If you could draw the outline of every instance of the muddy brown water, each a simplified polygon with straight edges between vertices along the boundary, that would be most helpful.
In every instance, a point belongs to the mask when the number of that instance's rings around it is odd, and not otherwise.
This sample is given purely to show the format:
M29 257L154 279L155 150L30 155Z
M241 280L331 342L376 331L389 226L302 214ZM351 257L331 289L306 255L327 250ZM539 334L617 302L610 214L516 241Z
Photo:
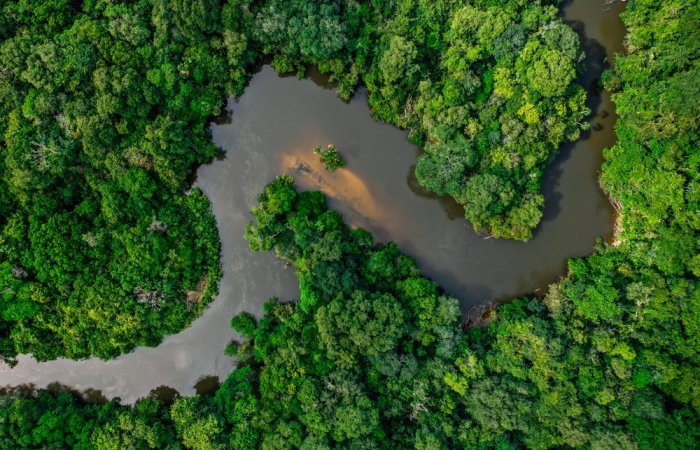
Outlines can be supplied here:
M614 144L615 113L608 94L595 86L608 56L621 51L625 31L617 15L623 6L619 1L606 13L596 0L574 0L566 5L561 16L581 33L588 56L582 81L590 94L589 105L594 112L591 131L576 143L564 146L545 174L543 190L546 200L544 218L530 243L491 239L476 234L464 219L458 205L425 192L416 182L412 172L420 149L408 142L406 132L371 119L363 90L348 103L343 103L322 77L313 72L306 78L280 77L267 65L254 77L241 98L229 100L230 115L211 125L213 139L221 148L224 156L198 169L196 184L210 197L222 237L222 263L224 274L217 298L189 328L166 338L156 348L139 348L114 360L104 361L94 358L80 361L60 360L38 363L30 355L22 355L14 369L0 363L0 385L11 386L30 384L40 388L56 383L130 404L154 390L157 396L171 396L174 389L185 395L208 392L227 376L235 363L222 352L233 335L228 324L233 315L244 310L260 315L264 301L273 296L290 301L298 296L298 286L293 272L269 254L251 254L243 235L250 208L265 185L280 173L292 173L301 189L319 189L328 195L330 205L340 211L350 225L366 227L380 242L394 241L419 263L420 270L458 298L465 313L492 302L541 290L564 275L567 258L590 254L598 237L611 237L613 211L597 184L602 149ZM312 147L334 143L347 161L346 168L331 174L321 168Z

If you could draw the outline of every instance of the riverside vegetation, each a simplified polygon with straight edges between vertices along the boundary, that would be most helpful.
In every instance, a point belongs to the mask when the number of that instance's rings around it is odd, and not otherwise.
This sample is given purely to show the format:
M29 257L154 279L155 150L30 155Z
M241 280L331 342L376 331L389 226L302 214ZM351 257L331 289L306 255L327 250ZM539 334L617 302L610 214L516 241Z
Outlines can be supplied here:
M620 212L616 245L601 244L592 257L569 261L569 275L542 298L521 298L493 309L483 325L463 330L456 301L418 273L415 263L394 245L376 245L367 231L349 229L318 192L296 193L290 177L277 178L262 193L246 234L254 251L274 250L277 256L295 267L300 283L300 301L283 305L271 299L259 321L243 313L231 322L245 340L228 348L241 362L213 396L178 397L171 405L149 397L128 408L113 402L90 405L71 392L9 392L0 398L0 447L144 448L470 448L565 447L616 448L695 448L700 438L700 391L697 374L700 369L700 254L698 250L700 159L697 118L700 114L698 54L700 8L696 2L631 0L623 18L628 28L627 52L605 76L606 86L613 91L619 117L617 126L618 144L606 151L601 183ZM293 41L286 40L278 64L296 62ZM438 8L442 3L401 2L399 6ZM16 194L8 194L4 205L17 205ZM287 11L280 3L259 11ZM488 11L488 2L466 5ZM300 29L309 30L321 22L312 20ZM374 99L394 99L390 91ZM334 73L354 73L344 66ZM285 2L291 8L307 3Z
M452 195L465 206L466 215L477 228L498 236L527 239L540 219L543 200L539 190L542 170L562 141L576 139L585 124L584 90L574 82L583 60L576 34L556 17L556 7L548 2L358 1L145 0L124 2L49 0L4 2L0 16L0 231L0 279L3 301L0 307L0 354L9 360L18 353L30 353L40 360L94 356L110 358L142 345L156 345L161 337L184 328L211 300L220 275L218 235L208 201L198 190L188 190L187 175L217 152L206 131L208 120L220 113L226 93L241 94L256 62L268 56L279 71L301 73L312 63L338 83L340 95L347 98L358 83L366 84L375 117L412 130L413 139L426 145L416 170L420 182L437 193Z

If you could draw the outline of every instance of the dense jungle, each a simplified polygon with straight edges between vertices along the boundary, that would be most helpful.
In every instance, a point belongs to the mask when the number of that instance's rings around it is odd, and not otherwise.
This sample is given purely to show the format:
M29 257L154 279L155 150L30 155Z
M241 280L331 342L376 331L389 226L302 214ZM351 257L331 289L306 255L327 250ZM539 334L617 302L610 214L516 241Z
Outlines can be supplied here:
M219 231L207 196L189 183L194 170L218 154L207 127L222 111L227 95L242 95L256 65L268 60L278 72L303 76L311 65L329 76L342 100L364 85L373 118L410 131L410 139L423 148L415 169L416 180L427 190L454 198L475 230L497 238L528 241L543 217L542 175L562 144L576 140L589 128L586 92L578 82L585 58L577 33L558 16L558 1L425 0L265 0L19 1L1 3L0 33L0 355L10 365L18 354L30 353L40 360L116 357L186 328L214 298L221 275ZM489 309L477 323L465 326L457 300L424 275L396 243L377 243L368 231L348 226L320 192L297 190L290 176L271 179L252 211L246 235L252 252L269 252L294 269L299 282L298 302L267 301L262 318L243 312L230 321L240 338L226 348L239 364L213 394L141 399L133 407L114 401L90 402L71 390L6 388L0 396L0 448L277 448L597 448L697 448L700 437L700 239L700 159L698 125L700 114L700 7L695 0L630 0L622 17L627 29L624 54L617 55L599 83L614 94L618 143L605 151L599 182L617 211L615 242L599 242L591 256L569 260L567 275L544 293L517 298Z

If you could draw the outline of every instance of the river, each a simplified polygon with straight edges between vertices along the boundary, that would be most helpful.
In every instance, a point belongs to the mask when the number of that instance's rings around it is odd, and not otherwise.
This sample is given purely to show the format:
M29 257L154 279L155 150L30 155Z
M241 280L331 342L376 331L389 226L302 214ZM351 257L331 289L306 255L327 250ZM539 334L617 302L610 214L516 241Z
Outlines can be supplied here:
M421 189L412 174L419 148L409 143L406 132L371 119L364 92L360 90L348 104L341 101L323 77L312 71L307 78L280 77L268 66L263 66L240 98L228 101L229 115L211 125L212 137L222 151L222 157L199 169L195 183L210 197L221 235L223 276L217 298L187 330L165 338L158 347L137 349L114 360L104 361L94 358L80 361L60 360L38 363L28 355L21 355L15 369L0 363L0 385L31 384L40 389L54 383L131 403L164 385L186 395L212 389L216 377L223 380L233 367L233 360L222 353L227 342L234 337L229 327L230 317L243 310L260 315L262 304L272 296L289 301L297 297L298 288L294 273L270 254L251 254L243 237L251 206L267 182L280 173L292 173L301 189L319 189L328 195L330 205L340 211L350 225L366 227L380 242L396 241L403 251L416 259L422 272L458 298L466 315L496 301L542 290L565 274L566 258L590 254L598 237L611 237L613 210L597 185L602 149L614 144L614 108L607 92L599 92L595 85L608 56L621 51L625 30L617 15L623 6L619 1L606 13L595 0L574 0L566 5L561 16L576 28L584 40L587 70L581 81L590 93L588 102L593 112L591 131L576 143L565 145L545 174L543 188L546 202L543 221L528 244L478 236L463 218L461 208L449 199L437 198ZM347 168L331 174L321 169L312 147L334 143L347 161Z

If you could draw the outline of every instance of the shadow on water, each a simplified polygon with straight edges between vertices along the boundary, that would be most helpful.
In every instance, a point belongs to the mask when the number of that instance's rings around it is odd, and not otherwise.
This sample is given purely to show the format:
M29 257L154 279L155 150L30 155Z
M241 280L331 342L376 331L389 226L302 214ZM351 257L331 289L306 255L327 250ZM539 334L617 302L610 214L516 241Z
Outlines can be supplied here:
M0 396L7 396L30 397L37 389L35 385L30 383L31 384L21 384L13 386L6 386L0 387Z
M607 111L598 112L602 104L601 91L599 84L600 77L607 66L608 55L606 49L597 40L586 37L584 23L579 20L564 20L578 35L585 55L584 64L585 68L578 81L587 91L586 105L591 111L587 119L591 128L582 132L578 141L562 145L554 159L544 172L541 191L545 199L545 204L542 221L546 222L555 220L561 212L562 194L557 190L563 173L563 167L571 156L573 151L581 147L591 136L592 132L601 132L605 127L597 120L608 116ZM542 231L542 224L536 228L534 235L536 236Z
M277 74L281 78L292 78L309 80L319 87L325 90L333 90L337 89L337 85L335 83L331 82L328 75L324 74L314 65L309 65L303 70L303 75L301 78L296 72L292 72ZM266 66L271 64L271 59L267 59L263 64L256 68L255 74L259 73ZM341 102L342 99L338 98Z
M233 111L230 107L225 107L220 115L216 116L212 119L212 123L219 125L228 125L233 123Z
M53 382L46 385L43 389L54 394L58 394L64 392L70 393L82 399L84 402L94 404L104 404L111 400L106 398L100 390L92 388L87 388L82 391L71 386L66 385L59 382ZM28 398L32 397L38 388L33 384L30 383L13 386L0 387L0 396L17 397ZM117 397L115 400L120 401Z
M451 197L438 195L429 191L420 184L417 179L415 173L416 164L411 166L411 167L406 177L406 183L410 190L417 196L433 201L438 202L444 211L448 219L453 220L464 219L465 213L463 206L458 203Z
M192 170L186 178L186 182L188 186L193 186L197 183L198 177L198 170ZM226 158L227 152L224 148L218 147L217 146L213 161L222 161ZM227 122L221 122L224 124L229 124L233 121L229 121ZM228 108L224 111L231 112Z
M208 395L212 394L217 390L220 385L219 376L202 376L197 382L194 386L195 392L199 395Z
M534 231L535 239L542 231L543 223L555 221L561 212L561 202L563 196L558 189L560 180L563 173L563 165L570 159L574 145L570 144L562 147L552 163L548 166L543 175L541 191L545 199L542 221Z
M177 390L165 385L161 385L151 390L147 397L155 399L163 403L167 404L171 404L181 395Z
M42 388L42 389L55 394L59 394L63 392L70 393L89 404L104 404L110 401L120 402L120 398L116 397L109 399L99 389L88 388L81 390L59 382L53 382ZM21 384L16 386L10 386L0 387L0 396L26 398L30 398L34 396L38 389L34 384ZM178 391L168 386L163 385L155 388L150 391L147 396L167 405L171 404L181 395ZM213 394L220 384L217 376L211 377L202 377L197 384L196 391L197 395L208 395Z

